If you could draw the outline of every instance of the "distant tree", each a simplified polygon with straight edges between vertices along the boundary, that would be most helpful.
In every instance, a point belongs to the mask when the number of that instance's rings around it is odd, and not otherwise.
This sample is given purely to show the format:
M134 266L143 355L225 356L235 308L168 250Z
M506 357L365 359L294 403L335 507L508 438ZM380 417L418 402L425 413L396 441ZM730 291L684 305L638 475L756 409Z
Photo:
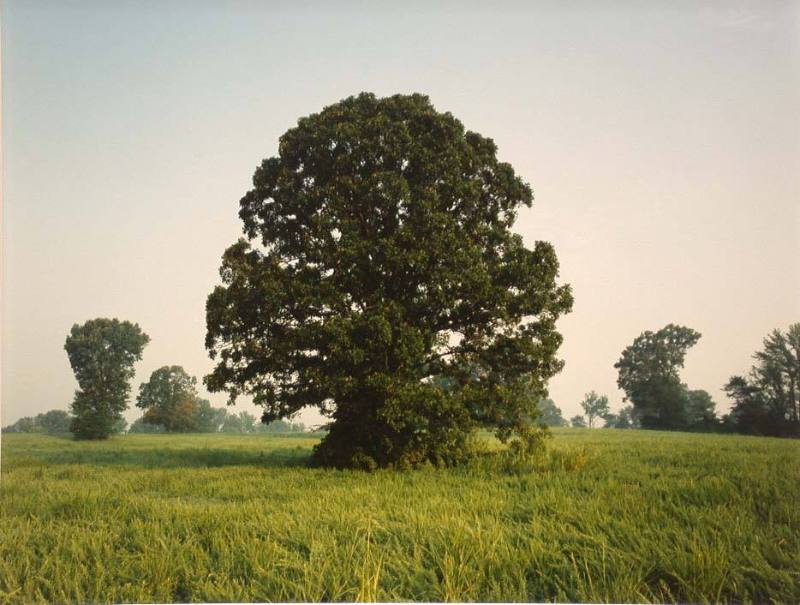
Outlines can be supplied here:
M779 420L770 408L767 398L761 389L746 378L741 376L733 376L723 387L727 395L734 403L730 412L724 420L727 428L736 432L759 435L774 435L779 433Z
M714 430L718 425L718 421L715 410L716 406L710 394L704 390L687 390L687 420L688 428L695 430L706 431Z
M725 423L738 432L778 436L800 436L800 322L790 325L785 334L778 330L771 332L763 341L764 350L754 353L755 364L752 368L748 377L733 376L723 388L734 403L733 407Z
M38 414L36 417L23 417L13 424L3 428L3 432L10 433L16 432L23 433L36 433L61 434L69 432L72 419L66 411L60 410L51 410L47 412Z
M80 388L76 392L71 408L74 418L71 424L71 430L79 439L104 439L113 433L117 422L128 405L127 401L130 390L129 382L134 375L133 364L140 359L143 349L150 340L137 325L113 319L100 318L88 321L82 325L74 325L66 340L65 347L74 373Z
M495 142L467 129L449 113L437 112L427 97L416 94L381 98L361 93L304 118L282 136L278 154L263 161L239 207L246 237L226 250L220 272L223 283L208 298L206 347L217 365L205 381L211 392L227 391L232 400L244 393L264 408L267 421L289 416L311 404L333 419L329 431L315 450L314 461L326 466L415 465L430 461L454 464L468 455L469 433L481 426L493 427L503 441L515 437L535 448L541 429L530 421L537 409L526 406L544 395L544 383L563 367L555 355L562 340L555 321L573 306L570 287L557 284L558 262L552 245L538 240L531 248L512 229L519 209L532 204L532 192L508 164L497 160ZM526 389L532 379L538 392L535 398L520 398L524 376ZM448 391L429 380L435 376L451 378L455 387Z
M202 399L196 399L198 406L196 420L197 432L211 433L220 431L228 415L226 408L212 407L209 401Z
M143 421L151 424L164 426L166 432L192 432L198 430L198 417L200 413L200 408L196 387L197 379L191 376L179 365L161 367L152 373L148 382L141 384L136 406L145 410Z
M777 329L770 333L763 341L764 350L755 353L756 364L750 372L753 380L764 394L770 414L780 426L777 433L800 435L800 371L800 322L789 326L786 335Z
M539 400L538 405L540 414L538 421L550 427L561 427L567 425L567 421L563 418L561 410L556 405L552 399L546 398Z
M283 419L279 419L269 423L258 423L255 430L258 432L281 433L290 432L291 428L291 423Z
M49 434L61 434L70 432L70 426L73 418L64 410L50 410L50 411L37 415L36 424L45 432Z
M580 404L588 421L589 428L593 427L595 419L604 417L605 415L609 413L609 403L607 397L598 395L595 391L591 391L585 395L584 399Z
M241 424L243 432L248 433L255 432L255 429L257 420L255 416L245 411L241 411L239 414Z
M3 432L8 433L28 433L37 432L39 429L34 418L30 417L21 417L19 420L12 424L3 428Z
M689 396L678 375L679 369L683 367L686 351L698 341L701 335L690 328L670 324L656 332L645 332L635 339L633 343L623 351L621 359L613 366L619 370L618 385L626 394L626 399L632 403L643 428L655 429L683 429L689 426L687 409L689 404Z
M570 422L572 427L581 428L586 428L587 424L584 416L580 415L576 415L571 418Z
M128 422L124 417L120 416L113 422L111 430L111 434L124 434L128 427Z
M615 428L619 421L619 416L615 413L609 412L601 417L604 421L603 428Z
M245 411L241 411L237 414L228 414L221 429L225 433L250 433L255 432L256 420L255 416Z
M128 431L129 434L155 434L164 433L165 431L164 427L160 425L151 424L144 421L144 420L141 416L131 424Z
M242 433L243 431L239 417L235 414L228 414L220 430L224 433Z
M257 423L255 430L257 432L270 433L286 433L301 432L305 431L305 426L299 422L292 422L285 420L277 420L270 423Z
M609 413L604 417L605 423L604 427L606 428L629 429L638 427L638 423L635 417L634 408L630 405L620 408L620 410L617 414Z

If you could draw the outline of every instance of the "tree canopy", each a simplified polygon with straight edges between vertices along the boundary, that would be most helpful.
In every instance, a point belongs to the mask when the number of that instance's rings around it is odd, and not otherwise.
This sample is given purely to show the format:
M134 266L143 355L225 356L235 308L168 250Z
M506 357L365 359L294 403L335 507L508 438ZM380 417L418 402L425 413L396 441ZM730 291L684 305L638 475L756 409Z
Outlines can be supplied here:
M465 453L468 433L478 425L495 426L501 438L533 435L529 419L536 416L535 401L545 395L545 382L563 367L555 355L562 339L554 327L557 319L572 308L571 288L557 284L558 262L552 245L539 240L530 249L512 229L519 208L532 205L532 190L507 163L498 161L494 141L466 129L453 115L436 111L425 95L382 97L360 93L301 120L281 137L277 155L264 160L255 172L252 189L240 200L240 213L246 236L225 251L220 272L222 283L208 296L206 346L217 365L205 381L210 391L227 391L232 400L245 393L264 409L265 421L288 417L305 406L315 406L332 419L329 432L315 451L316 462L332 466L414 464L424 461L455 462ZM537 390L534 398L517 397L523 381ZM455 388L443 389L434 377L450 378Z
M141 353L150 339L137 325L115 319L98 318L79 325L73 325L65 344L70 363L80 388L76 392L71 407L74 418L70 428L78 439L103 439L117 431L120 421L124 421L121 413L127 408L130 382L134 375L134 363L141 359Z
M199 430L200 412L200 406L196 387L197 379L186 372L181 366L164 366L152 372L149 381L141 385L136 405L145 410L143 421L148 424L161 425L168 432L191 432Z
M679 371L683 366L687 350L697 342L701 336L698 332L686 327L670 324L656 332L646 331L634 340L633 344L624 350L620 359L614 366L619 371L617 384L626 393L626 397L633 405L637 417L644 428L672 429L683 429L689 426L688 410L689 402L687 388L680 382Z

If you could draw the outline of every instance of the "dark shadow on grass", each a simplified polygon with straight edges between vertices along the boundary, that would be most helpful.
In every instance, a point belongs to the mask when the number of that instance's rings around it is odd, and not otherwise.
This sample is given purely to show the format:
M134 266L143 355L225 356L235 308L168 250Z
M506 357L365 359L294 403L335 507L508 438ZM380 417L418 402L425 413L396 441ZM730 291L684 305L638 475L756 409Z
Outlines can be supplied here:
M37 453L35 457L47 464L57 465L68 464L83 464L95 466L153 468L207 468L237 466L252 466L266 468L281 468L306 466L310 460L311 450L303 447L271 449L267 450L227 448L173 448L160 446L99 450L78 450Z

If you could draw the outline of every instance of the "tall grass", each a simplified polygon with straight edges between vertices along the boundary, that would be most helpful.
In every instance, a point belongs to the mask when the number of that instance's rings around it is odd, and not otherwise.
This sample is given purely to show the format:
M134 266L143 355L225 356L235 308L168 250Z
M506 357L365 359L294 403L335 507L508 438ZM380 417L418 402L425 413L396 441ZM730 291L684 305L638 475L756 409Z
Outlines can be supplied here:
M134 435L90 444L39 435L3 435L0 493L0 603L378 600L382 601L765 602L800 603L800 442L753 437L628 431L556 429L550 457L533 469L495 469L489 457L462 468L368 473L305 468L315 438L259 435Z

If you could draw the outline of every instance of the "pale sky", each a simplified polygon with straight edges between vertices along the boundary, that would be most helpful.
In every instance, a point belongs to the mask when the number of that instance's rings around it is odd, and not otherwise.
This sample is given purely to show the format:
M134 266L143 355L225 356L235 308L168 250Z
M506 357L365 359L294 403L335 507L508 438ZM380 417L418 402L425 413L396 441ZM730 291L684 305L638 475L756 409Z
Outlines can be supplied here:
M51 409L67 409L77 386L62 345L71 326L99 316L137 322L151 338L133 382L132 396L155 368L178 363L199 379L213 367L203 346L205 299L217 282L222 251L242 234L237 205L261 159L276 154L279 136L303 117L356 92L427 94L439 111L451 111L465 126L497 141L500 156L535 188L534 208L521 212L516 228L528 241L551 240L561 261L561 279L574 287L575 310L562 320L564 371L551 381L551 395L566 417L576 414L585 391L607 393L615 410L623 404L612 364L639 333L676 322L700 331L703 339L688 353L683 378L690 387L709 390L722 413L729 405L720 388L732 374L746 372L766 333L800 320L800 4L787 2L430 3L426 2L46 2L5 0L2 7L3 162L2 425ZM223 406L225 394L211 394L209 400ZM132 401L128 421L140 416Z

